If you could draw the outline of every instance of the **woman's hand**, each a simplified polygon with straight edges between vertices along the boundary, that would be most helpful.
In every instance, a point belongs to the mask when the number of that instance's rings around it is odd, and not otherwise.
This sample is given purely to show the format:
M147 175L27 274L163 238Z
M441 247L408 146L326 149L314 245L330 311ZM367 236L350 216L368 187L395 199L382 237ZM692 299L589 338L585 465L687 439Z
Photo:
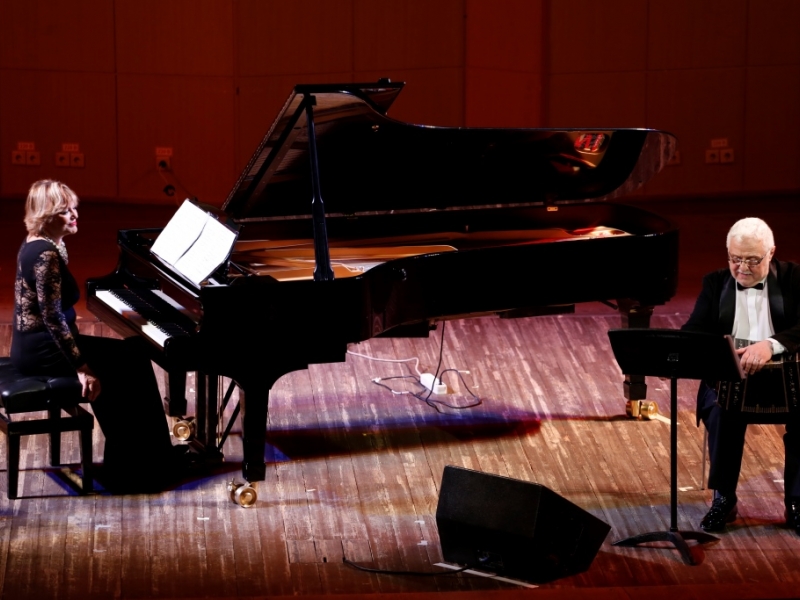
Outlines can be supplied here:
M92 403L102 391L100 381L87 366L85 366L79 369L77 374L82 387L82 396L86 398Z

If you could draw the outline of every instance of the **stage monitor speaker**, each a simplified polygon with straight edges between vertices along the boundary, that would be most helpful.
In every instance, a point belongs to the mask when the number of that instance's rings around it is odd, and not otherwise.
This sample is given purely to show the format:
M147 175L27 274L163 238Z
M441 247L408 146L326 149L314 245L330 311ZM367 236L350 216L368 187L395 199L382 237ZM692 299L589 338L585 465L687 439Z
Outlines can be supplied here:
M493 572L511 578L540 583L582 572L589 568L610 529L609 525L542 485L447 465L444 470L436 516L444 561Z

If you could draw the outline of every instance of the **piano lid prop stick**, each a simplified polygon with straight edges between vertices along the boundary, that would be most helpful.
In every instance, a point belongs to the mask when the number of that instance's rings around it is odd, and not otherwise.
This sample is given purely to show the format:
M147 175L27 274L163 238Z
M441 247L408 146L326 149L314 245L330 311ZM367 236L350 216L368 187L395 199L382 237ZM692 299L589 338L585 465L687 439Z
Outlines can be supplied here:
M307 94L304 101L306 109L308 134L308 150L311 169L312 189L312 218L315 247L316 265L314 276L315 281L326 281L334 279L334 274L330 262L324 207L321 194L316 143L316 135L314 122L313 107L316 103L316 99L313 95Z

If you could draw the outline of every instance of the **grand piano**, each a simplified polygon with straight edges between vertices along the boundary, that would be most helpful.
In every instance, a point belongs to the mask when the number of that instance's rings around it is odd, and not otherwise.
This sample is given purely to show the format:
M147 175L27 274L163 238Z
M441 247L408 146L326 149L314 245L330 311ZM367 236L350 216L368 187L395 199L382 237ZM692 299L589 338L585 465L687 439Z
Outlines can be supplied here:
M405 84L382 80L368 84L297 85L219 210L219 218L238 231L238 239L224 264L197 285L150 251L159 230L120 230L120 259L113 274L88 281L87 307L122 336L144 337L153 359L169 373L169 414L185 416L185 373L197 372L196 436L201 445L221 453L218 416L219 376L238 385L244 458L241 472L249 485L265 479L264 452L270 389L280 376L315 363L344 362L348 344L379 336L427 336L440 320L487 315L516 317L567 312L578 302L602 301L619 310L622 326L648 327L653 307L667 302L677 290L678 231L670 222L645 210L605 201L631 192L664 167L674 151L675 139L668 133L642 129L526 129L450 128L415 125L391 119L386 112ZM644 377L626 374L622 392L630 400L645 399Z

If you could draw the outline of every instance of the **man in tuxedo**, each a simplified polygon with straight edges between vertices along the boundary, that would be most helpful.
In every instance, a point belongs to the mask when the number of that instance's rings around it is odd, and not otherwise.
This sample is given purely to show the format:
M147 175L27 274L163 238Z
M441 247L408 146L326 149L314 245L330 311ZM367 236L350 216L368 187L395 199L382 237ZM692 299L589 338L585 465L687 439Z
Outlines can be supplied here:
M751 344L738 350L743 371L748 375L756 373L775 355L800 350L800 264L773 260L775 249L773 233L764 221L754 218L747 218L736 222L728 232L727 243L729 268L716 271L705 276L702 290L689 319L682 329L732 335L736 339L747 340ZM710 468L708 485L714 492L712 506L701 522L701 528L707 531L723 531L726 525L737 518L737 500L736 491L741 465L747 424L740 414L719 407L714 382L701 382L697 401L698 421L702 419L709 433ZM785 454L784 475L786 523L800 536L800 416L792 415L787 422L784 438Z

